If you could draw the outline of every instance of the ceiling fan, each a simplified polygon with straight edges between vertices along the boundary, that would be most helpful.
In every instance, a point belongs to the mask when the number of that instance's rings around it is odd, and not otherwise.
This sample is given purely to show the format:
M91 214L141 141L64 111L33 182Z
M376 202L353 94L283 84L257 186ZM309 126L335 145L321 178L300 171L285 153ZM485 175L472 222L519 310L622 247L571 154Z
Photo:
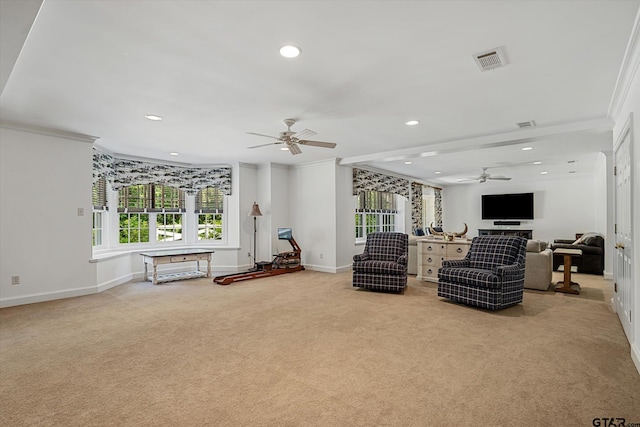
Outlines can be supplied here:
M270 138L277 140L277 142L248 147L251 149L270 145L285 144L293 156L302 153L302 151L298 145L305 145L326 148L335 148L336 143L307 140L303 138L316 135L316 132L306 129L300 132L291 131L291 127L296 123L296 119L285 119L284 122L287 127L287 131L280 132L278 137L252 132L246 132L248 134Z
M467 179L463 180L459 180L459 182L479 181L479 183L483 183L487 181L488 180L511 180L511 178L509 177L504 176L500 175L492 175L486 172L487 168L489 167L484 167L483 169L482 167L482 172L479 176L475 177L471 177Z

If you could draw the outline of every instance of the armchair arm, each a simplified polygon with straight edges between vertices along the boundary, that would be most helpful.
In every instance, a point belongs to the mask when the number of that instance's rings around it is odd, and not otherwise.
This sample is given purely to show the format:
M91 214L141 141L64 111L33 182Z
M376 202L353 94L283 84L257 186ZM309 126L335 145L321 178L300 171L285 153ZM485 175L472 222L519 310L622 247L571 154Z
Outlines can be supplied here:
M555 239L553 243L569 244L573 244L575 241L576 240L562 239Z
M356 262L365 261L369 259L368 252L366 251L362 252L364 253L354 255L353 257L353 261Z
M462 259L458 260L443 260L442 263L441 267L444 268L455 268L468 267L469 265L469 261L465 259Z
M406 266L408 263L408 258L407 254L403 254L397 259L397 263Z
M524 272L524 268L519 264L511 264L513 265L508 265L498 266L493 268L493 273L501 277L505 276L506 275L514 275L518 273Z

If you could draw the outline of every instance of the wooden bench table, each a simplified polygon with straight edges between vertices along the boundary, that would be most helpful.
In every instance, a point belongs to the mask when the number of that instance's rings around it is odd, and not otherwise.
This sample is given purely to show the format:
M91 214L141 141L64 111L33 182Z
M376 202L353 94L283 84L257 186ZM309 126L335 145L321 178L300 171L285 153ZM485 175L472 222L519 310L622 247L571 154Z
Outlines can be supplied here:
M556 292L560 292L574 294L580 294L580 284L571 281L571 275L572 257L582 257L582 250L578 249L572 249L558 248L553 251L554 255L562 255L564 258L564 263L563 267L564 271L564 280L556 283L555 290Z
M171 250L144 252L140 254L143 258L144 266L144 276L145 280L151 280L154 285L163 282L196 278L203 277L211 277L211 255L215 251L208 249L178 249L176 250ZM158 275L157 270L157 265L186 262L192 262L196 261L196 270L188 272L174 273ZM207 273L200 271L199 262L202 260L207 260ZM148 265L153 265L153 276L148 276Z

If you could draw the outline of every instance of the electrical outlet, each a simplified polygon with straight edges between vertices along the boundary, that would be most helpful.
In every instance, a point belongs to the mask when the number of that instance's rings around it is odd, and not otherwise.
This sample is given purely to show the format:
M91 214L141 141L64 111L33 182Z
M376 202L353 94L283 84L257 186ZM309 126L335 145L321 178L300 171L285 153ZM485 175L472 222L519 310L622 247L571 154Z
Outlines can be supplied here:
M323 253L320 253L319 255L320 259L323 259Z
M11 280L12 285L19 285L20 283L20 276L13 276L12 275Z
M84 208L78 208L77 211L77 215L80 216L84 216Z
M251 253L249 251L247 254L248 257L251 257Z

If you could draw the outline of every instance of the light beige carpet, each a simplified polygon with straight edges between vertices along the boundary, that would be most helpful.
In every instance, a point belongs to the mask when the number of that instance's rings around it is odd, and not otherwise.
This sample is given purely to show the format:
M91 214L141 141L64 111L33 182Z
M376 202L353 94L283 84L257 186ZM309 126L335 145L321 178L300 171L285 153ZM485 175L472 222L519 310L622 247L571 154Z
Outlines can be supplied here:
M330 274L307 271L297 273L221 286L206 278L154 286L148 282L129 283L95 295L0 310L0 424L10 426L35 425L78 426L360 426L462 426L589 426L596 417L625 417L628 423L640 421L640 377L631 360L629 346L616 315L610 310L611 283L596 276L573 274L584 290L579 296L526 289L523 304L495 313L452 303L437 297L436 284L419 282L412 276L404 296L352 289L350 273Z

